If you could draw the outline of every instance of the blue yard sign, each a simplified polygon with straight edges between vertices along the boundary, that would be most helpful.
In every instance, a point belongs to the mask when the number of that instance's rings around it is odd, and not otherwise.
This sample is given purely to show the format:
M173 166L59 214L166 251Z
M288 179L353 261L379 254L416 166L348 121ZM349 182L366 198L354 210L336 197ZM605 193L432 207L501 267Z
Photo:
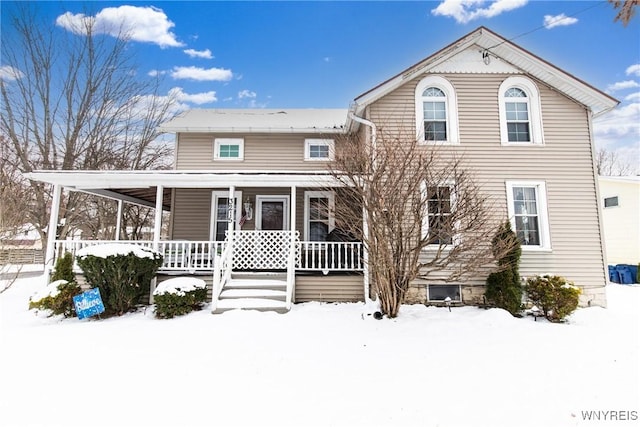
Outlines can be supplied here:
M81 294L74 296L73 300L78 318L81 319L97 315L105 311L102 299L98 288L93 288Z

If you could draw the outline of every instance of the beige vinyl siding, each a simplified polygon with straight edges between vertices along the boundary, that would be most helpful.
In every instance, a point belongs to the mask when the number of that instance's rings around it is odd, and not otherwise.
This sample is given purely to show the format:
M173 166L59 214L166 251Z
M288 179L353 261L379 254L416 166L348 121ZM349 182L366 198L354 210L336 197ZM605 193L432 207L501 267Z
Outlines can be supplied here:
M180 189L175 189L173 202L172 223L172 240L209 240L210 216L210 211L212 190L208 189Z
M247 135L231 134L196 133L180 133L177 137L178 141L176 153L176 170L215 170L219 171L238 170L248 171L253 170L293 170L297 171L314 170L326 170L327 162L317 161L304 161L305 138L317 138L338 139L337 135L325 135L311 134L307 135L275 134L251 134ZM214 138L244 138L244 160L238 161L213 160Z
M581 303L604 304L604 287L606 280L598 215L595 180L589 130L588 113L585 108L536 81L541 98L544 145L503 146L500 142L498 103L498 88L507 75L451 74L445 76L456 89L458 105L460 145L444 147L444 151L451 151L461 155L495 205L495 215L507 219L506 181L518 180L541 181L546 183L551 251L538 253L524 248L520 268L522 276L547 273L562 275L585 288ZM414 91L420 76L371 105L369 112L372 120L386 124L386 128L415 134ZM478 276L470 284L484 285L485 276Z
M294 301L298 303L311 301L332 302L343 302L364 301L363 276L358 274L346 275L331 274L326 276L320 275L297 275L295 281L295 292Z

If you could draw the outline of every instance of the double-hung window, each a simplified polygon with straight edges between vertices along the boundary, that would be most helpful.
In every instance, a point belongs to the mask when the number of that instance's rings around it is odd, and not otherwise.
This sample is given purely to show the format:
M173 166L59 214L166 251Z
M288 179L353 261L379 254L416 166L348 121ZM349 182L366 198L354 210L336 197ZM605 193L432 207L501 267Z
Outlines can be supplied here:
M305 139L305 161L329 161L334 159L334 139Z
M334 211L334 196L333 192L327 191L307 191L305 194L305 240L310 241L326 241L329 233L335 226Z
M532 80L519 76L511 76L504 80L500 86L498 94L501 142L504 145L520 145L543 144L543 133L539 90Z
M521 243L523 248L529 249L533 248L542 249L551 249L547 212L546 193L546 187L544 182L523 182L507 181L507 190L508 212L512 223L512 227Z
M244 138L216 138L214 144L214 159L219 160L236 161L243 160L244 156Z
M459 143L457 101L455 90L452 84L446 79L440 76L431 75L422 79L416 86L415 94L416 135L419 142L428 144L438 143L455 144Z
M448 185L440 186L426 186L427 208L426 234L429 244L438 245L451 244L453 241L454 228L452 222L452 210L453 200L452 187Z
M506 99L505 104L506 119L508 140L510 142L531 142L530 135L529 108L528 98L525 92L521 89L513 87L507 90L504 95Z
M443 91L436 87L429 87L422 93L423 111L424 137L425 141L447 141L447 124L446 97Z

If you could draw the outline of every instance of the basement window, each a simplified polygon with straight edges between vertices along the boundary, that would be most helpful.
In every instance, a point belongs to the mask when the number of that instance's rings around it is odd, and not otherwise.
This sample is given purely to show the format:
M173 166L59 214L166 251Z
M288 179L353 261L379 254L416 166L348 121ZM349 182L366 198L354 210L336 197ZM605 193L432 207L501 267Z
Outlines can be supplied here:
M435 302L442 302L448 297L454 302L461 302L461 286L458 284L452 284L450 285L427 285L427 297L428 301Z

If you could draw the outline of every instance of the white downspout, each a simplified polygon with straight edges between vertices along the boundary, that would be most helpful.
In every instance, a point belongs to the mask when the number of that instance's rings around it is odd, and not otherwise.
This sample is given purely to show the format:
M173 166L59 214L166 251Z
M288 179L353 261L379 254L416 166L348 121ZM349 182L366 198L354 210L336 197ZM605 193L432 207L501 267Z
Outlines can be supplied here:
M369 295L370 293L370 282L368 262L369 258L368 251L365 245L363 243L363 271L364 279L363 277L365 303L369 303L371 300ZM371 121L358 116L351 112L349 112L349 117L355 121L370 127L371 131L371 142L372 156L375 156L377 137L377 129L375 124ZM369 235L368 218L368 213L363 205L363 235Z

